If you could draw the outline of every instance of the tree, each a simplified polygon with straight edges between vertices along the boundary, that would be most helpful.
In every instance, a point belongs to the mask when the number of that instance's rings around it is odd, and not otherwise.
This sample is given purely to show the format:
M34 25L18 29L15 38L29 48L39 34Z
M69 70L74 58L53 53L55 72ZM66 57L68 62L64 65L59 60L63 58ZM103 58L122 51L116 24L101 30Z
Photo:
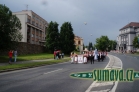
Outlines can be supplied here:
M89 41L88 50L92 50L93 49L93 45L91 41L90 43Z
M12 13L10 9L4 5L0 4L0 50L4 50L11 49L16 48L14 47L18 44L16 43L22 40L22 35L20 31L18 30L21 30L21 23L19 19L14 15L12 15Z
M109 38L106 36L101 36L101 37L96 39L96 42L95 47L99 50L100 50L104 51L108 49L109 45Z
M60 41L59 43L59 37L58 24L57 22L53 22L51 21L48 26L47 30L46 43L46 48L49 49L50 52L52 52L56 49L59 49L59 45Z
M74 40L74 36L73 29L71 24L72 23L66 22L62 24L60 31L60 42L61 40L60 45L61 49L64 53L68 54L73 51L75 50Z
M133 42L133 46L136 48L139 48L139 35L134 38L132 44Z
M115 50L117 43L115 40L110 40L109 43L109 50Z

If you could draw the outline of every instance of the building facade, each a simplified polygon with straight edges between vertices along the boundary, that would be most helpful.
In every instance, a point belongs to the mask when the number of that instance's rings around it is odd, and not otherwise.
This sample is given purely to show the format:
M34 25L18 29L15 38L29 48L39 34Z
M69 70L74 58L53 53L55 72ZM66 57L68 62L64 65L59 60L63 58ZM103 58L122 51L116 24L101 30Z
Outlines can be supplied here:
M38 15L32 11L30 10L22 10L24 11L17 12L13 12L13 15L16 15L20 20L22 29L20 30L23 36L22 40L21 41L21 42L25 42L31 44L44 45L46 37L46 31L48 30L46 30L48 26L48 22Z
M133 43L132 43L134 39L138 34L139 36L139 23L137 22L132 22L128 24L119 30L119 36L117 36L117 50L122 51L131 51L132 50L133 51L138 49L134 48Z
M83 38L82 38L78 36L74 36L74 43L76 47L76 49L79 49L79 51L83 51Z

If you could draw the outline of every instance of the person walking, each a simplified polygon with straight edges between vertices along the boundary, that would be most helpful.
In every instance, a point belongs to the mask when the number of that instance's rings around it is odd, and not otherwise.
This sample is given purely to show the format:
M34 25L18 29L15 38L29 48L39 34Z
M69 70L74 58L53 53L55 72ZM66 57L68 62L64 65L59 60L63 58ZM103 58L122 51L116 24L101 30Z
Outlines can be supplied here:
M98 60L98 52L96 48L93 55L94 56L94 60Z
M56 60L60 59L59 58L59 53L60 52L56 51Z
M87 64L87 51L83 56L83 63L86 64Z
M93 52L90 53L90 60L92 65L92 60L94 65L94 59Z
M56 51L54 51L54 59L56 59Z
M64 58L64 53L62 51L62 58Z
M14 50L14 62L16 62L17 56L17 50Z
M12 60L13 52L11 49L8 54L9 58L9 64L11 64Z
M71 64L74 63L74 52L71 52L71 56L70 54L71 60Z
M75 52L75 57L74 61L77 65L78 61L78 56Z

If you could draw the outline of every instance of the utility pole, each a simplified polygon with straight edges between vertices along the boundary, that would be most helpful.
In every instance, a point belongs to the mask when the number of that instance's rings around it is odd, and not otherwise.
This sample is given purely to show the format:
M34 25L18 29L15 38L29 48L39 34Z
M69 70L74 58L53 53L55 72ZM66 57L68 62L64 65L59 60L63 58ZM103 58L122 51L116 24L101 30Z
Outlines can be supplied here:
M26 10L28 10L28 3L26 6Z

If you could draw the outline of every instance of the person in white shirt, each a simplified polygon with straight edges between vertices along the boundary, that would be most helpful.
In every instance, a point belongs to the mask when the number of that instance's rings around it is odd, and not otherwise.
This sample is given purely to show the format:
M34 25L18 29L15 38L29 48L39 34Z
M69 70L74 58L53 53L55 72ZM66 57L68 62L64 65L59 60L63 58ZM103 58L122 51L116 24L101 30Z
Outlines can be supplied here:
M98 52L96 48L93 55L94 56L94 60L98 60Z

